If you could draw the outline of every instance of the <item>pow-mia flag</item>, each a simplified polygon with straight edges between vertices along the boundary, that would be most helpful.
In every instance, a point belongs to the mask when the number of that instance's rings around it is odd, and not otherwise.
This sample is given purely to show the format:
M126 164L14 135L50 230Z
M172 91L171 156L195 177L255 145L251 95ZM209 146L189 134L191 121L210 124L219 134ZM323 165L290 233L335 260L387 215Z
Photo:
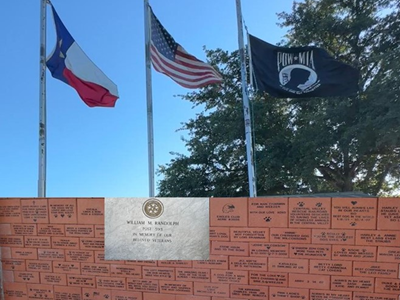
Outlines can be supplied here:
M250 44L254 77L257 90L266 92L271 95L278 98L298 98L340 96L348 96L357 93L358 87L359 71L351 66L336 60L332 57L323 49L314 46L290 48L278 47L250 35Z

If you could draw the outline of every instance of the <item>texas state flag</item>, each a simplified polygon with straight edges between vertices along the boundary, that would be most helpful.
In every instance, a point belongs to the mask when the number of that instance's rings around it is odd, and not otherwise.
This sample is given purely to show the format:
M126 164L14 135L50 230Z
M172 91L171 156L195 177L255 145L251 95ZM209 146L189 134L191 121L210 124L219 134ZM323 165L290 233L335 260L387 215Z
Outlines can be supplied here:
M86 55L72 37L60 19L53 6L51 5L55 24L57 37L57 42L53 51L48 57L46 63L53 77L62 81L73 87L78 93L82 100L90 107L114 107L116 101L119 97L117 87Z

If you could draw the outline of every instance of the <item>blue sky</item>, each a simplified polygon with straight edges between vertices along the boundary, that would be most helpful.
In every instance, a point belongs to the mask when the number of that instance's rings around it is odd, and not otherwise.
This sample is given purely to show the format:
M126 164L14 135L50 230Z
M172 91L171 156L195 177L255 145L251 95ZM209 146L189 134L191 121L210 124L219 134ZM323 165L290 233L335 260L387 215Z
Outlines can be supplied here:
M47 74L47 197L148 197L147 136L144 37L144 10L143 1L137 0L100 1L88 0L52 0L61 19L76 41L86 53L118 86L120 98L114 108L89 108L81 100L74 89ZM0 26L3 30L0 57L3 74L1 78L2 96L0 114L0 197L37 197L38 163L39 78L39 30L40 0L23 0L19 1L2 1L0 8ZM238 49L236 5L234 0L203 0L199 1L177 0L150 0L153 11L166 29L187 51L201 60L205 60L203 45L210 49L220 48L231 51ZM154 120L155 166L167 163L171 158L170 151L186 153L181 137L185 132L175 132L183 123L196 114L190 103L174 96L192 91L181 87L167 77L152 70ZM291 10L293 0L268 1L264 0L242 0L242 12L250 33L273 44L279 42L287 31L278 26L276 13ZM54 47L55 33L49 6L47 12L47 56Z

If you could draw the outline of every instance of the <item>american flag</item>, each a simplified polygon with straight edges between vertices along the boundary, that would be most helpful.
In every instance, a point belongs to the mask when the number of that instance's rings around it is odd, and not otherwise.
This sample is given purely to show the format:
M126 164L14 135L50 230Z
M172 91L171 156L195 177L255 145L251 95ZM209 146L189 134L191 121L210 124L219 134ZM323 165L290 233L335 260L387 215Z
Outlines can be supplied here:
M151 59L155 70L168 76L183 87L190 88L199 88L210 84L222 82L222 77L212 66L201 61L186 52L182 46L175 42L173 38L166 30L150 9L151 13Z

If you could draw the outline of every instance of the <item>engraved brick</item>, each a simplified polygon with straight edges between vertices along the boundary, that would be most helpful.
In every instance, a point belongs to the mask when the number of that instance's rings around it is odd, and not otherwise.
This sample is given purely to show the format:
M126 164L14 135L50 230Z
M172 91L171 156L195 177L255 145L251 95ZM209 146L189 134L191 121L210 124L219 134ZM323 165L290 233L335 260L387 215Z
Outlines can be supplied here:
M20 199L0 199L0 219L2 223L20 223L22 222L20 205Z
M224 227L233 226L247 226L247 206L248 198L210 198L210 226L214 227L221 226L226 226Z
M0 236L0 246L4 247L8 246L17 247L24 247L24 243L23 236L19 236L3 235L4 236Z
M230 242L225 242L213 241L211 245L211 254L216 255L222 255L243 256L248 256L249 251L248 248L248 243Z
M25 269L25 260L7 259L1 259L2 266L3 270L13 270L24 271Z
M352 300L352 292L340 291L336 291L318 290L310 290L310 300Z
M52 272L52 261L33 260L27 260L26 263L26 270L29 271L48 272Z
M94 261L94 252L89 250L66 250L65 253L65 260L69 262L82 262L93 263Z
M337 229L312 229L312 243L315 244L333 244L350 245L354 245L355 243L355 230Z
M373 292L374 290L374 280L375 279L366 277L344 276L331 276L331 289L334 290L358 291L369 292Z
M208 260L201 260L193 261L193 268L204 268L223 269L228 269L228 257L226 256L212 255L210 255Z
M398 272L399 266L395 264L391 263L366 262L354 262L353 269L353 276L377 277L396 278L398 278Z
M101 288L101 289L105 288L110 289L126 290L126 278L119 277L121 278L115 277L96 277L97 284L97 288Z
M65 259L65 255L64 250L60 249L39 249L37 250L38 254L38 259L41 260L49 260L64 261Z
M309 273L311 274L334 275L339 275L348 276L352 275L352 262L350 261L343 261L321 260L310 260L310 269Z
M82 290L82 292L83 300L100 300L111 299L112 291L111 289L105 289L91 288L87 288L83 287Z
M209 230L210 233L209 234L210 241L229 241L229 227L210 227Z
M47 273L40 273L40 282L43 284L47 284L60 285L64 286L67 285L66 276L66 274Z
M267 299L268 297L268 288L267 286L241 285L232 284L231 287L231 293L230 291L231 298L246 299Z
M81 273L80 264L78 263L72 263L56 261L53 261L53 272L56 273L76 274L80 274Z
M139 266L119 264L111 264L111 270L110 268L111 276L122 277L126 277L141 278L142 274L142 268Z
M85 250L99 250L104 249L104 238L80 238L80 249Z
M94 229L93 225L65 225L65 235L69 237L94 237L95 233L94 234Z
M309 300L309 289L294 288L274 287L270 287L269 295L269 299L278 300L282 299L287 300L295 299L296 300L300 299L303 300ZM337 300L339 299L334 299Z
M22 200L21 198L21 207L22 219L22 223L49 223L48 214L48 212L47 199L30 199Z
M54 198L49 200L48 198L49 208L50 223L65 224L77 224L77 206L75 198Z
M10 300L23 300L27 299L28 296L27 291L27 287L25 283L4 282L3 287L4 291L5 299Z
M90 275L97 276L99 275L106 276L110 275L110 265L106 264L83 263L82 263L81 264L81 274L84 275Z
M232 270L263 270L267 271L267 259L265 258L251 257L240 257L232 256L229 258L230 268Z
M81 288L79 287L74 287L60 286L56 285L55 287L54 285L54 300L83 300Z
M289 228L330 228L331 204L331 198L289 198Z
M332 198L332 229L376 229L377 211L377 198Z
M376 278L375 288L375 292L380 293L384 293L400 295L400 279L382 278Z
M232 227L234 228L230 228L230 233L231 241L238 242L268 242L269 240L269 228L236 228Z
M252 227L288 227L288 198L282 198L249 198L249 226Z
M194 282L194 295L203 296L208 296L229 297L229 284L210 283L198 282Z
M13 234L16 235L16 233L12 233L11 228L12 225L15 225L13 224L0 224L0 236L3 235L9 235Z
M116 290L112 290L111 293L111 300L142 300L142 293L140 292L126 291Z
M290 287L301 288L320 289L329 290L330 288L330 276L328 275L323 275L301 274L295 274L289 273L289 279L288 286Z
M38 284L27 284L27 288L28 298L30 299L47 300L54 299L54 294L53 287L52 285Z
M304 243L308 244L311 243L311 229L281 228L271 228L270 231L270 242L283 243Z
M358 246L333 245L332 245L332 259L335 260L341 260L364 261L376 261L376 259L377 247L366 246L362 247Z
M176 279L182 281L191 281L206 282L210 282L211 280L210 270L208 269L196 269L180 268L176 268Z
M176 300L175 295L165 294L161 294L147 293L143 293L143 300Z
M105 236L105 230L104 225L102 225L96 224L95 226L94 224L95 236L97 238L104 238Z
M157 261L155 260L126 260L125 263L128 264L134 265L147 266L157 266ZM116 263L114 260L113 263Z
M400 228L400 203L399 198L378 198L378 219L377 230L390 230L396 228Z
M356 230L356 245L381 246L393 246L400 247L400 231L384 231L364 230Z
M11 233L9 234L16 235L37 235L37 225L35 224L3 224L5 225L9 225L11 228Z
M74 274L67 274L67 280L68 286L74 286L87 287L91 287L91 288L95 287L95 276L82 275Z
M53 224L55 225L45 224L37 224L38 230L38 235L41 236L41 235L48 236L64 236L65 234L65 226L63 225L59 225Z
M176 296L175 300L211 300L211 297L203 296L199 296L183 295L176 295ZM217 300L222 298L218 298L214 297L213 300Z
M289 244L283 243L250 243L250 256L272 257L289 257Z
M399 299L398 295L385 294L369 293L354 292L353 300L397 300Z
M318 245L294 244L290 244L290 256L291 258L314 259L330 259L331 257L331 245Z
M187 268L191 268L192 266L192 261L184 260L158 260L157 262L158 266L165 267L174 267Z
M78 224L104 224L104 198L77 198L77 204Z
M249 281L250 285L257 285L278 286L282 286L287 287L288 283L288 273L267 272L255 271L250 271L249 274Z
M160 280L159 284L160 292L161 293L179 295L177 294L184 295L192 295L193 293L193 284L192 282L180 281L170 281Z
M157 293L158 291L158 280L151 280L141 279L127 278L127 289L129 290L133 290L139 292L150 292Z
M50 237L31 236L25 236L24 239L25 247L42 248L50 248L51 246Z
M211 270L211 282L220 283L228 283L233 284L231 283L242 284L248 284L248 271L225 270Z
M159 279L174 280L175 278L175 270L174 268L154 267L143 267L143 279Z
M308 265L309 261L306 259L302 259L280 258L269 258L268 261L268 271L273 272L281 272L302 273L308 273Z
M378 249L377 257L377 261L382 262L395 262L400 263L400 247L389 247L379 246Z
M57 237L52 237L52 248L55 249L79 249L79 238L67 237L61 237L55 236Z
M29 249L21 248L11 248L11 254L12 258L19 259L37 259L38 257L38 250L33 248Z

